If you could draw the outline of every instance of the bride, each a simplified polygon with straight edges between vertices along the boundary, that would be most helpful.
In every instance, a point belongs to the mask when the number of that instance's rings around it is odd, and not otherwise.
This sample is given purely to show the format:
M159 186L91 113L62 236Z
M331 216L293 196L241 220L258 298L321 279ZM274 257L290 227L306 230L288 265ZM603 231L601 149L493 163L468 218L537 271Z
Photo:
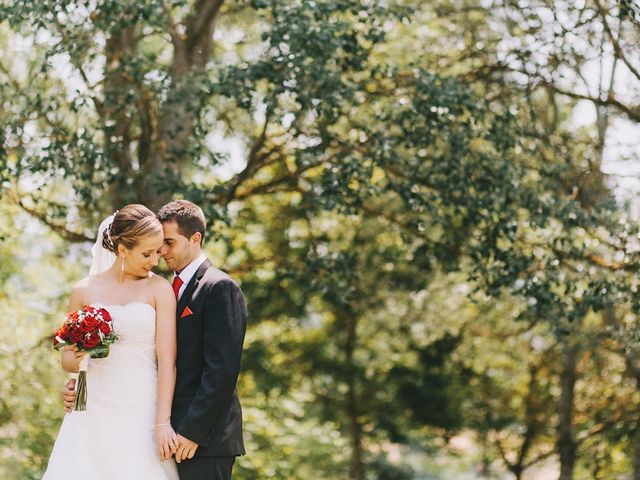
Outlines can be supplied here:
M112 316L114 332L120 337L111 347L107 358L90 359L87 374L87 410L66 413L54 446L43 480L68 480L79 479L112 480L141 479L178 480L177 468L171 456L177 449L177 437L170 424L170 416L175 380L176 334L176 301L170 283L150 271L157 265L163 240L162 226L152 211L143 205L133 204L125 207L103 222L99 229L97 242L92 249L93 261L89 277L79 282L70 293L69 310L74 311L88 305L106 308ZM62 367L69 372L77 372L84 353L68 347L62 354Z

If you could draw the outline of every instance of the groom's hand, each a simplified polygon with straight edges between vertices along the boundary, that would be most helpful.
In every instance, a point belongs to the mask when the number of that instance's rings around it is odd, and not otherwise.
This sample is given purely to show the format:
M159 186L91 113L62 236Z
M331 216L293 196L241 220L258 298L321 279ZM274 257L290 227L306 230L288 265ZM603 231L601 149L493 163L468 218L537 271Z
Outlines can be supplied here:
M75 379L70 379L66 384L62 391L62 395L64 403L64 410L68 413L72 412L74 403L76 398L76 393L74 389L76 381Z
M184 460L193 458L198 447L198 444L178 434L178 448L175 454L175 459L177 463L179 463Z

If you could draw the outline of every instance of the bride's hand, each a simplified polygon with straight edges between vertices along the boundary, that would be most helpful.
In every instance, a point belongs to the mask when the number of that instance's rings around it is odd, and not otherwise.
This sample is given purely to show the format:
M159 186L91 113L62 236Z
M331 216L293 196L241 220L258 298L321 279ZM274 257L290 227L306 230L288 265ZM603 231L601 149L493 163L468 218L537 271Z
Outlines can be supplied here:
M69 345L62 347L63 352L64 351L72 351L74 352L76 361L79 362L83 359L87 352L78 350L77 346L75 345Z
M161 460L169 459L177 450L178 442L177 436L170 424L160 424L156 426L156 439L158 446L159 455Z

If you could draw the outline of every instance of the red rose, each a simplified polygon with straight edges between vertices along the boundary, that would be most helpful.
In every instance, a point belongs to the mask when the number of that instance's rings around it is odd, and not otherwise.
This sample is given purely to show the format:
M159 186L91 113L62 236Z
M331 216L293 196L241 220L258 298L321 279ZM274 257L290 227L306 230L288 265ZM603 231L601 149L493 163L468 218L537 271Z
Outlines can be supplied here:
M101 322L98 327L101 333L102 333L105 335L110 335L112 331L110 324L106 322Z
M96 331L97 327L98 327L99 321L94 317L88 316L80 323L80 327L83 331L88 333Z
M84 339L85 333L79 329L74 329L71 333L69 338L72 343L77 343Z
M87 348L93 348L100 344L100 338L96 333L92 333L84 342L84 346Z
M104 321L111 321L112 319L109 313L106 309L101 308L98 312L102 317Z
M77 324L66 324L61 327L58 331L61 335L61 338L69 337L73 331L78 329L78 328Z

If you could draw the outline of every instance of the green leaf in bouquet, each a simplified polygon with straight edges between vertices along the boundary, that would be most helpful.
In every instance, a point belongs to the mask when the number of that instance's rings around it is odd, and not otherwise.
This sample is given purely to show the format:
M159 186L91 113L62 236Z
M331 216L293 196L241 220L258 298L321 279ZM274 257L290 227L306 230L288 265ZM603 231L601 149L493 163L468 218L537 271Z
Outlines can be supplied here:
M88 351L88 355L89 354L91 358L104 358L108 356L109 354L110 349L109 345L101 345L97 347Z

